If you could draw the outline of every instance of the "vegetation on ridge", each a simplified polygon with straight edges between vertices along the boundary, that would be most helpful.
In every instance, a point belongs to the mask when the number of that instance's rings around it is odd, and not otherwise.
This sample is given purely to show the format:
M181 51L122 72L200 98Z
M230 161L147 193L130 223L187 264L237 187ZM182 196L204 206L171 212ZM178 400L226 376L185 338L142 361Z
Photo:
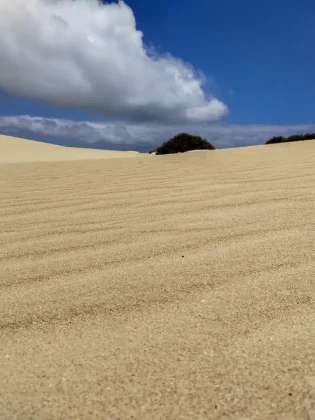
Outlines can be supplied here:
M311 140L315 139L315 134L313 133L308 133L304 134L298 134L292 135L288 137L278 136L276 136L270 139L265 143L267 144L272 144L289 142L300 141Z
M157 155L161 155L168 154L181 153L193 150L213 150L216 148L206 140L198 136L191 135L186 133L179 133L169 140L165 142L159 147L155 151Z

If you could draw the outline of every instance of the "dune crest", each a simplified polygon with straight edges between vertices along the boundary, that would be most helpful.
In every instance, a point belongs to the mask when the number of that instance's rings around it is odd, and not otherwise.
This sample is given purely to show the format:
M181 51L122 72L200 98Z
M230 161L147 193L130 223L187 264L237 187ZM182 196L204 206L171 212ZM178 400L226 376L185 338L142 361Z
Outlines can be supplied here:
M123 158L135 157L140 153L133 151L124 152L126 151L97 150L95 149L87 149L67 147L19 138L2 135L0 135L0 163L38 162L51 161L85 160L96 159Z

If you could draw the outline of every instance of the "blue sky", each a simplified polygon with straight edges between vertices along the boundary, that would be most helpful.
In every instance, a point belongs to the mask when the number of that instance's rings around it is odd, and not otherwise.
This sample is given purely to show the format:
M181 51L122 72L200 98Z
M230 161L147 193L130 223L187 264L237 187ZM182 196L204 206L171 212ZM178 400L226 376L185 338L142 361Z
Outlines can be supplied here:
M229 107L230 115L226 120L235 123L273 123L277 124L310 123L314 122L315 68L314 46L315 34L314 20L315 10L315 3L307 0L300 1L294 0L279 1L269 0L260 1L246 0L224 0L218 1L204 0L194 1L190 0L149 2L145 0L130 0L129 4L133 7L139 26L144 32L145 41L184 59L203 71L210 80L210 86Z
M64 144L100 141L110 148L126 148L149 149L179 131L189 131L206 137L218 147L228 147L263 143L271 136L296 132L315 131L313 100L315 93L314 24L315 4L308 0L266 1L204 0L160 0L156 2L144 0L129 0L121 4L98 5L96 0L61 0L58 5L51 5L45 0L31 0L26 6L23 0L5 0L0 7L0 13L7 25L6 36L0 40L4 66L0 75L0 132Z

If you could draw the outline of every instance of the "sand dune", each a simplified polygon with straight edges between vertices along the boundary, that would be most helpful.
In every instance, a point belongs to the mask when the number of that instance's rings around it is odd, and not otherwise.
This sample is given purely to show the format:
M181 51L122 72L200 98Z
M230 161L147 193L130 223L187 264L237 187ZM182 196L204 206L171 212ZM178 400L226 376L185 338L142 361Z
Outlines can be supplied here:
M133 159L32 163L0 165L0 335L0 419L11 419L311 419L315 409L315 284L314 280L315 266L315 142L298 143L168 156L143 156Z
M0 163L40 162L43 161L59 161L82 160L131 157L138 156L139 152L129 151L131 152L89 149L71 148L29 140L22 139L8 136L0 135Z

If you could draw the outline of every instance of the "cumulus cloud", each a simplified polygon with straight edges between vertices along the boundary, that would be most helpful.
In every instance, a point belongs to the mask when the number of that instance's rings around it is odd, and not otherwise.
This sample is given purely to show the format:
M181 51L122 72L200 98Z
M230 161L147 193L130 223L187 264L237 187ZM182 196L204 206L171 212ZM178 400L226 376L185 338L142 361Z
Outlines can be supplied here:
M86 121L75 121L59 119L24 116L11 116L7 117L0 117L0 129L2 133L60 144L83 147L100 141L105 148L113 148L117 149L126 148L147 151L151 150L177 133L184 131L202 136L210 141L218 148L234 147L261 144L275 135L282 135L287 136L294 133L315 132L315 124L303 125L276 125L208 124L198 125L194 124L170 125L165 126L158 124L114 124Z
M1 37L0 42L1 59L0 86L8 92L49 102L58 107L79 108L99 113L115 119L139 121L188 122L215 121L227 114L227 106L204 91L203 78L194 71L193 67L168 54L160 55L147 50L144 45L142 34L136 27L135 17L130 7L123 2L104 4L96 0L0 0Z

